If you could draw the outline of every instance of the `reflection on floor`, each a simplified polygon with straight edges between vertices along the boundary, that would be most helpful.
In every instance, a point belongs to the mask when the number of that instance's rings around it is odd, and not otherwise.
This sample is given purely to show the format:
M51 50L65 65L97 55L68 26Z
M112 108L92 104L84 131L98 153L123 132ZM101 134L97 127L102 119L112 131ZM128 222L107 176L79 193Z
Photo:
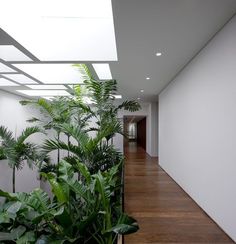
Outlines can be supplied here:
M157 160L148 156L142 148L137 147L135 143L129 143L129 146L125 148L125 154L126 158L125 167L125 211L138 220L140 228L139 232L125 237L125 244L165 243L184 243L188 244L207 243L234 243L197 205L158 165Z

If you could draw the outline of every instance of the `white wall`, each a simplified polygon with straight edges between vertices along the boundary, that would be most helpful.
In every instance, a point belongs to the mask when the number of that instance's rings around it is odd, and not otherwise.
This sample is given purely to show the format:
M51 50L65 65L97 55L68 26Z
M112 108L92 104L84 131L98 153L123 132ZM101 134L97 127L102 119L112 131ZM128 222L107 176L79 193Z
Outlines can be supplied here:
M37 113L28 107L20 105L19 101L24 99L22 97L11 94L4 91L0 90L0 125L6 126L9 130L13 131L16 136L20 134L24 128L31 125L25 121ZM24 191L29 192L35 188L40 186L40 182L38 179L38 174L36 169L32 170L25 166L24 168L16 173L16 191ZM12 175L12 170L8 166L6 160L0 160L0 189L7 191L12 191L12 181L11 183ZM41 140L41 135L35 135L31 137L32 141L37 141Z
M153 157L157 157L158 155L158 103L154 102L150 104L149 109L149 116L150 118L148 122L148 126L150 127L149 132L150 133L149 140L149 149L148 153Z
M161 94L159 98L159 147L160 164L163 169L174 178L174 179L236 242L236 192L235 188L236 184L236 18L235 16L200 53L175 79Z

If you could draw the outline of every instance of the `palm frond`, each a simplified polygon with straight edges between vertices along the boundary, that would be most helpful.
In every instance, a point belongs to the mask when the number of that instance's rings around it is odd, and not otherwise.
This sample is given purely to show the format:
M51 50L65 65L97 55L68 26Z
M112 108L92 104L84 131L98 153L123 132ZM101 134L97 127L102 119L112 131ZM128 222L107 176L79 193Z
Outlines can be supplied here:
M86 64L74 64L73 67L76 67L80 73L84 81L85 80L89 80L93 78L91 73L89 69Z
M89 139L89 138L88 134L83 131L80 127L80 125L75 125L69 124L63 123L65 124L60 125L60 127L64 133L69 135L75 139L79 144L86 144L86 143Z
M21 144L25 142L25 140L29 138L32 135L36 133L43 133L43 132L39 127L35 126L31 127L28 127L24 130L23 131L19 137L17 139L17 144Z
M13 137L13 133L6 128L7 127L1 126L0 127L0 138L3 144L4 143L6 145L11 145L15 143L15 141Z
M141 108L140 104L136 101L134 100L130 100L132 101L125 101L116 108L116 112L121 109L127 110L133 112L137 111Z

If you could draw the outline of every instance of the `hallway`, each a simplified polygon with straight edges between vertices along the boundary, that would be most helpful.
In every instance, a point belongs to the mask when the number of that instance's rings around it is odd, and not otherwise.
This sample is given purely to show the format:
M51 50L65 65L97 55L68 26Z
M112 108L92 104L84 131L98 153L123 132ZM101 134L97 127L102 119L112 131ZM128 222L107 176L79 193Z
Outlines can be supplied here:
M140 230L136 233L125 237L125 244L166 243L224 243L234 243L197 205L163 170L157 166L157 159L149 157L142 148L136 147L136 143L129 143L129 147L125 147L125 154L126 158L125 167L125 211L136 219L139 224Z

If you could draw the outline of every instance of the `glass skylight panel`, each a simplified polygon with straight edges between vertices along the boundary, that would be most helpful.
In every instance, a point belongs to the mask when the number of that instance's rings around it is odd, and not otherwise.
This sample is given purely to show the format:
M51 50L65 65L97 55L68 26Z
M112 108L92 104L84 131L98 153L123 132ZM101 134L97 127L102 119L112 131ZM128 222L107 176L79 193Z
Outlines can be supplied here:
M22 74L3 74L4 77L5 75L5 77L17 82L21 84L38 84L37 82Z
M55 89L59 90L63 90L68 89L63 85L27 85L27 87L28 87L35 90L48 90L46 89L51 90L57 90Z
M55 96L70 96L71 94L64 90L17 90L17 92L19 92L29 96L45 96L43 97L50 96L48 97Z
M111 0L59 0L34 0L23 0L19 1L15 0L2 0L1 3L1 13L0 18L1 28L5 31L34 55L42 61L76 61L80 60L89 61L117 61L117 55L112 7Z
M112 77L109 65L108 63L96 63L92 64L100 80L111 80L112 78Z
M16 71L15 70L0 62L0 73L15 73Z
M26 73L40 81L45 84L78 84L83 82L83 80L78 70L78 68L72 66L72 64L36 64L30 63L32 64L15 64L14 66L20 69Z
M11 62L18 61L32 61L32 59L31 59L18 49L15 46L11 45L0 45L0 59L1 59L5 61L13 61ZM2 12L4 12L3 10Z
M19 85L15 83L4 78L0 78L0 87L9 86L19 86Z

